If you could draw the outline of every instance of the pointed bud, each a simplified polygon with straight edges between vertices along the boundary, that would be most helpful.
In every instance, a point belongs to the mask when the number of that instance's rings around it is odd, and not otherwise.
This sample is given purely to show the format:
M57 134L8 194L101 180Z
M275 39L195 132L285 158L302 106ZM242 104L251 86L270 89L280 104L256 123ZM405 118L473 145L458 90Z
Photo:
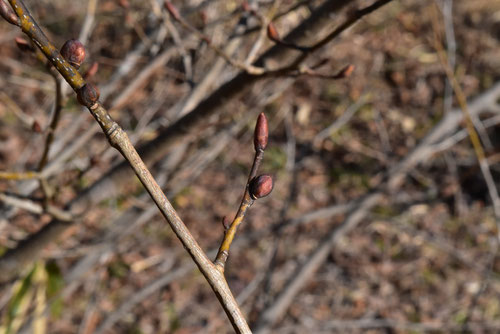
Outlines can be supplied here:
M78 69L83 62L85 58L85 49L82 43L75 39L70 39L65 43L61 49L61 55L73 66Z
M128 0L119 0L119 6L125 9L128 9L130 6Z
M20 26L20 21L18 17L13 10L12 7L2 0L0 0L0 15L8 22L14 25L19 26Z
M180 19L180 15L176 7L169 1L165 1L165 6L168 11L173 18L179 21Z
M270 22L267 27L267 35L269 39L275 42L280 42L281 40L277 31L273 23L271 22Z
M90 83L87 83L81 88L77 91L77 99L80 104L84 106L91 107L98 101L99 97L99 91L96 86Z
M208 16L207 11L203 10L202 9L199 13L199 15L201 22L201 27L199 28L202 28L206 26L208 22Z
M42 129L38 121L34 120L32 124L32 130L37 133L41 133L42 131Z
M354 71L355 67L355 66L351 64L349 65L348 65L340 71L339 76L341 78L345 78L349 77L352 73Z
M15 40L17 46L21 51L25 52L29 52L31 53L35 51L32 45L24 39L21 37L16 37Z
M250 5L247 0L243 1L241 6L244 12L251 12L252 10Z
M259 176L255 177L250 181L249 188L249 192L251 197L255 200L266 196L270 194L273 189L273 181L272 177L268 174L264 174Z
M266 149L268 141L268 124L267 119L264 113L261 113L258 117L255 129L254 136L254 146L256 151L263 151Z

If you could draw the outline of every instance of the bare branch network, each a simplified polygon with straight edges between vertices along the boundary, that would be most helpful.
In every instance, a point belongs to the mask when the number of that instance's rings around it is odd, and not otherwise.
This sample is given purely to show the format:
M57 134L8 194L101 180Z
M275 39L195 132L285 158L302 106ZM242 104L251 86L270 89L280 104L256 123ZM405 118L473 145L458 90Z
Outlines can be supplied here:
M404 4L389 0L245 1L236 4L205 0L199 3L153 0L149 2L88 0L84 22L58 26L42 4L27 5L21 0L0 0L0 11L8 36L0 42L14 46L0 65L18 73L0 81L1 87L12 81L30 88L23 92L10 89L0 93L0 116L13 115L0 125L0 139L7 133L18 141L0 148L0 289L0 333L46 332L58 301L82 292L89 294L77 328L80 333L105 333L128 321L126 316L156 295L181 293L178 285L196 268L208 283L225 313L205 305L203 288L193 288L193 313L209 321L197 320L187 332L218 332L230 326L235 333L314 332L373 328L416 329L459 328L443 315L433 323L413 323L404 306L392 312L377 308L378 292L390 295L408 281L386 281L371 274L380 269L383 276L408 268L398 262L416 242L400 235L417 235L419 248L431 243L477 276L478 288L458 275L456 289L467 291L467 309L460 311L464 329L486 330L499 327L486 313L485 291L497 293L495 257L500 245L500 201L497 190L497 138L491 135L498 123L500 84L479 86L456 61L467 56L457 53L452 9L469 11L449 0ZM435 227L440 207L452 201L454 219L463 222L480 219L485 223L469 233L492 255L478 263L449 238L438 237L445 227ZM151 228L158 231L153 218L160 212L174 234L164 237L153 231L161 246L140 241L135 251L132 240ZM122 284L124 298L114 306L112 296L101 295L102 283L116 276L132 285ZM465 167L476 168L474 182L484 184L484 196L475 197L462 180ZM236 193L229 180L238 167L224 170L225 158L244 170L243 188ZM171 333L179 329L173 303L168 326L160 323L154 331ZM346 278L365 264L368 283L364 285ZM231 204L237 206L233 220L215 218ZM361 265L364 258L382 259L389 269L372 268L372 262ZM175 235L191 260L183 260L181 248L170 244ZM257 210L249 210L254 203L274 192ZM409 8L429 14L420 22ZM431 168L448 171L445 178L435 177ZM479 203L492 209L478 214L473 207ZM113 261L123 258L128 275ZM430 232L401 222L418 222ZM432 283L438 280L432 273L422 278ZM112 24L118 15L123 21L122 28ZM91 115L71 111L84 106ZM36 147L27 153L17 153L21 147ZM51 98L41 103L38 90ZM426 73L416 84L412 74ZM313 290L314 303L303 296ZM65 282L52 291L53 280ZM362 293L345 293L356 286ZM209 208L198 211L196 201ZM192 186L203 194L186 192ZM423 248L420 256L434 256ZM470 139L472 150L461 141ZM441 108L438 119L431 111ZM422 113L417 117L404 108ZM35 113L26 105L38 105ZM380 291L365 291L380 285ZM397 207L401 213L389 215Z

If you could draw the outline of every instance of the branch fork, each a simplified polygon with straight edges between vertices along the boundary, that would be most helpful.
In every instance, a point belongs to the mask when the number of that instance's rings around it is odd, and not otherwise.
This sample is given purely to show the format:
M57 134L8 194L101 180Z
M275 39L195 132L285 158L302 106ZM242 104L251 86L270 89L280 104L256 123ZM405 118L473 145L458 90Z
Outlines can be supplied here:
M253 164L248 178L243 197L235 217L229 228L225 229L224 237L216 257L214 261L215 265L219 271L224 272L225 265L229 256L229 250L237 231L243 220L248 209L253 205L254 201L270 194L273 187L273 181L271 176L267 174L256 176L259 167L263 158L264 152L267 146L268 140L268 123L265 114L261 113L258 118L254 134L254 144L255 152Z

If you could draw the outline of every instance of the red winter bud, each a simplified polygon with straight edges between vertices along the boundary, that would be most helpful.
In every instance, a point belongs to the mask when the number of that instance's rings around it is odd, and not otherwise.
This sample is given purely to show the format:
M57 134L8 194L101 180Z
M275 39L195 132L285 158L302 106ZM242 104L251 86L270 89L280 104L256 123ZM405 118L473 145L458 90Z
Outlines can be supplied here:
M203 10L199 12L199 16L202 24L201 27L202 29L208 22L208 16L206 11L204 10Z
M10 5L8 5L5 1L1 0L0 3L0 16L1 16L8 22L14 25L20 26L20 21Z
M128 9L130 6L128 0L119 0L118 2L121 7L125 9Z
M177 20L180 20L180 15L176 7L169 1L165 1L165 6L168 11L173 18Z
M61 55L73 66L78 69L83 62L85 58L85 49L82 43L74 39L70 39L65 43L61 49Z
M41 133L42 131L42 129L38 121L34 120L32 124L32 130L37 133Z
M279 42L281 41L278 33L273 23L271 22L270 22L267 27L267 35L269 39L275 42Z
M339 76L343 78L346 78L350 76L354 70L355 69L354 65L350 64L351 65L348 65L344 68L341 71Z
M91 107L98 101L99 97L99 91L96 86L90 83L87 83L81 88L77 91L77 99L80 104L85 105L83 106Z
M268 141L268 124L267 119L264 113L261 113L258 117L255 129L254 136L254 146L256 151L262 151L266 149Z
M243 11L247 12L251 12L252 10L252 9L249 3L247 2L249 1L243 1L242 6Z
M17 46L21 51L26 52L33 52L35 51L32 45L29 43L24 39L20 37L16 37L15 40Z
M249 188L249 192L251 197L255 200L266 196L270 194L273 189L273 180L271 176L267 174L264 174L259 176L255 177L250 181Z

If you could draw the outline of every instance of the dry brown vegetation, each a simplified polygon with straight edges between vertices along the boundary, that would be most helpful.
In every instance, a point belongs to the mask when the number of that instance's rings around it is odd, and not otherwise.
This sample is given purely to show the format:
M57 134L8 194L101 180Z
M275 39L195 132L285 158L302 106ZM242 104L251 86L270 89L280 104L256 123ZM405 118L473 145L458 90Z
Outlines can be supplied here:
M82 40L88 55L79 72L87 73L94 62L100 65L90 80L101 89L101 101L128 134L194 237L213 260L223 235L222 218L235 216L245 186L254 153L252 134L257 115L264 111L269 120L269 143L261 170L275 175L274 193L253 205L237 235L226 267L226 279L255 333L322 333L495 332L500 330L499 216L494 207L499 177L500 1L407 0L393 1L371 13L303 61L315 74L281 73L257 80L239 81L242 89L230 96L221 95L205 106L203 100L242 73L241 64L251 63L276 44L268 38L265 24L270 17L282 39L326 1L249 1L253 14L240 1L174 1L183 18L239 63L230 64L200 38L169 15L161 1L112 0L88 1L25 1L51 41L60 48L70 37ZM75 94L64 85L65 100L46 166L43 188L38 180L0 180L0 331L36 333L227 333L233 330L212 291L121 156L109 144L90 114L76 102ZM23 34L15 27L0 19L0 172L37 171L53 114L56 88L51 72L36 57L16 47L15 38ZM353 1L333 14L320 34L302 37L297 44L308 47L376 0ZM48 227L54 226L58 230L11 268L5 257ZM480 164L466 128L469 123L456 97L465 96L485 157ZM350 64L355 72L341 80L320 76L333 76ZM454 76L448 77L439 52L441 44ZM201 114L178 124L179 119L193 109ZM281 55L258 67L277 68ZM283 58L301 55L300 51L287 49ZM463 92L453 89L449 79L455 79ZM157 136L170 143L163 147Z

